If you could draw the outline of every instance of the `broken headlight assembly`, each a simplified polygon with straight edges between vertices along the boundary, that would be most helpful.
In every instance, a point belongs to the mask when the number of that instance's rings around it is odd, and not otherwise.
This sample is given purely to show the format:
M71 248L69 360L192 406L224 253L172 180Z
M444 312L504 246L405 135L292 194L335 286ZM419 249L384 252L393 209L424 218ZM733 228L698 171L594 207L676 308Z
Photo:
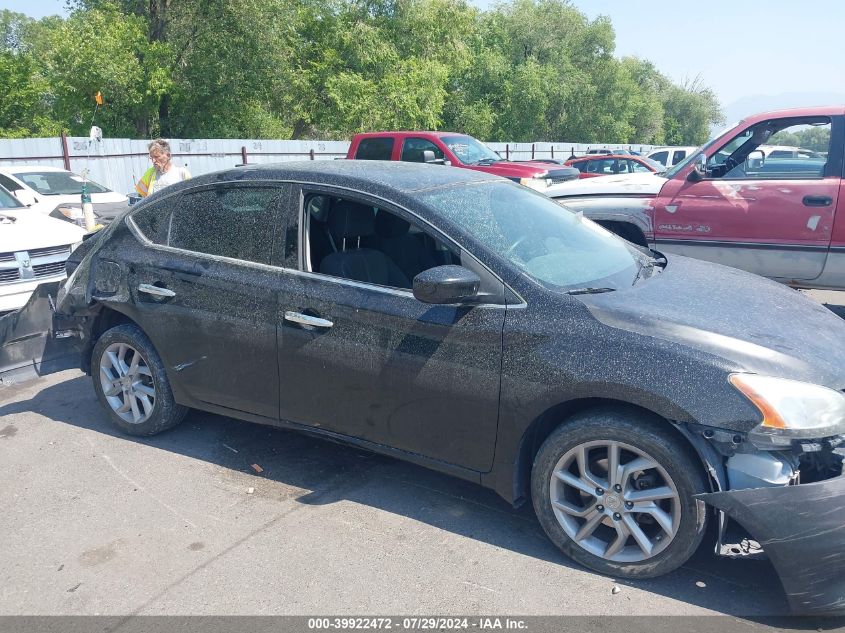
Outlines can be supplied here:
M732 385L754 404L763 416L762 422L748 433L748 440L756 447L762 449L781 449L790 446L794 440L826 438L845 434L845 394L823 386L787 379L750 374L736 373L730 375L729 380Z

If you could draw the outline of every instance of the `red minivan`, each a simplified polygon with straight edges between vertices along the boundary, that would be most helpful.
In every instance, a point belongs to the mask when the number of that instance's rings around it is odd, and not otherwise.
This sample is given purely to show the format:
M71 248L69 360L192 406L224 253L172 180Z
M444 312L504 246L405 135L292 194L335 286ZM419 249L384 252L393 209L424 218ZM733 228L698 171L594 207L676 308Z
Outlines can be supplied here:
M507 178L541 192L551 185L577 179L581 172L571 167L529 162L515 162L503 159L500 155L475 138L464 134L449 132L415 131L360 133L353 137L347 156L348 159L367 160L389 160L413 162L434 162L489 173Z

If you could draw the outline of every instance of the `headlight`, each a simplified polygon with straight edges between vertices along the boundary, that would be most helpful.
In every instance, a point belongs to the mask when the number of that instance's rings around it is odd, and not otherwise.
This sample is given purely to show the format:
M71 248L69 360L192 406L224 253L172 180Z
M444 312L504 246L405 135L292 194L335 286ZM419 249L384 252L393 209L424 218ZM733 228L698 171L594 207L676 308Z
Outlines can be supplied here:
M756 406L763 416L763 421L749 433L749 440L760 448L787 447L793 439L814 439L845 434L845 394L819 385L779 378L737 373L730 376L729 381Z
M68 205L59 205L50 215L59 219L64 219L83 227L85 223L83 210L79 207Z
M519 183L530 188L537 190L542 190L546 188L551 185L551 179L544 176L539 177L525 178L519 179Z

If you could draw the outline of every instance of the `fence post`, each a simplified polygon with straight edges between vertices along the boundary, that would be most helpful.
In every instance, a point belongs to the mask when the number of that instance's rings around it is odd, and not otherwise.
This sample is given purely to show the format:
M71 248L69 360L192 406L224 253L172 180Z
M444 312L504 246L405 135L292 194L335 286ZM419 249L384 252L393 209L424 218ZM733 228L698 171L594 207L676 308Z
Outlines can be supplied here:
M531 159L534 160L535 158L535 145L536 144L532 143L531 150Z
M64 131L61 131L61 144L64 167L67 171L70 171L70 159L68 145L67 137Z
M242 146L241 151L242 160L242 164L245 165L248 163L248 158L246 146Z
M551 158L554 159L554 147L552 144L551 149Z
M310 160L315 160L315 153L313 147L309 152Z
M505 150L506 154L506 160L509 160L509 144L506 144Z

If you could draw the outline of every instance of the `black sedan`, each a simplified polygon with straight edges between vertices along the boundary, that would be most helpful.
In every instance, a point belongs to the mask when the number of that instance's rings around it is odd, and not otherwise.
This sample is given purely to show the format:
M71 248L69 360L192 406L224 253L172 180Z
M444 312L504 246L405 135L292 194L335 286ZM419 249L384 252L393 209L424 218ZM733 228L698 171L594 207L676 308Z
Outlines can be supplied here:
M788 288L737 270L638 248L532 190L491 175L427 165L340 161L245 167L203 176L151 196L78 248L56 305L55 333L82 349L81 363L111 421L125 433L148 436L175 426L191 408L336 438L478 482L516 504L530 499L545 533L564 553L591 569L617 577L646 578L669 572L685 562L701 544L708 522L718 523L720 546L738 523L747 530L747 542L763 548L777 568L794 609L806 612L836 612L845 608L845 480L842 470L845 429L845 322Z

